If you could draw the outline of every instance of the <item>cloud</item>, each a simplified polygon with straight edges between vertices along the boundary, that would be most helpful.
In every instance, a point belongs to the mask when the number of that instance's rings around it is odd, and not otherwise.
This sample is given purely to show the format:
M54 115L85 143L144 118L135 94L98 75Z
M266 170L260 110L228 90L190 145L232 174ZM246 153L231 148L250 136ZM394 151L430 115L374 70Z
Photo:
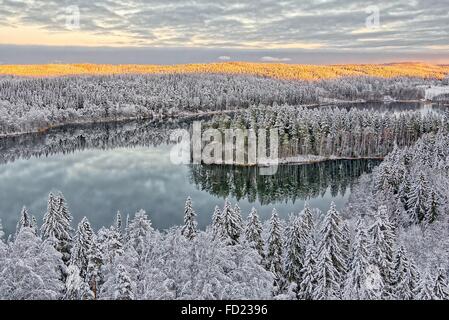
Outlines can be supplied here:
M219 56L218 58L219 60L223 60L226 61L231 60L231 57L226 55L222 55L224 56Z
M106 44L136 46L180 47L265 48L263 49L293 48L333 50L364 49L382 51L389 48L412 51L425 50L432 46L446 46L449 32L447 0L381 0L377 1L341 0L312 0L308 1L286 0L250 0L243 2L236 0L219 0L212 2L204 0L189 1L169 0L152 0L148 1L134 0L121 1L113 0L79 0L75 2L80 10L80 29L76 31L81 33L99 45ZM18 0L3 0L0 10L0 43L15 43L15 33L8 36L9 32L1 32L1 28L10 27L12 31L31 26L39 30L64 35L66 39L72 39L72 34L66 27L67 14L65 9L74 4L73 0L54 0L40 1ZM374 4L379 10L380 27L367 30L366 22L370 14L366 9Z
M292 60L289 58L283 58L267 56L265 56L260 59L260 60L266 62L287 62Z

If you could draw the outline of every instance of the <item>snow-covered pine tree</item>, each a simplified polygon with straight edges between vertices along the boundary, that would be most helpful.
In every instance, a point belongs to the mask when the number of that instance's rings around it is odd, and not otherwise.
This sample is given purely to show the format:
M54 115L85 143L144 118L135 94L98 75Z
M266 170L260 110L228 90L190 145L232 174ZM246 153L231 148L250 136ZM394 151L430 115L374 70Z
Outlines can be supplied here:
M88 252L88 262L86 276L86 280L92 293L92 298L97 299L100 291L100 287L103 283L103 279L102 268L104 264L103 256L98 244L96 237L93 234L92 244Z
M412 300L414 297L414 292L417 286L418 286L419 278L416 268L412 262L408 259L407 254L405 248L401 245L398 250L394 262L394 266L392 278L393 278L391 297L392 298L400 300Z
M344 286L344 299L351 299L362 300L369 299L371 296L367 287L367 279L368 273L367 273L369 266L368 240L366 228L361 219L357 223L354 242L352 248L349 265L349 269Z
M222 239L224 236L224 229L223 218L220 210L218 206L215 206L214 212L212 218L212 230L214 238L215 239Z
M83 279L87 279L87 274L89 262L89 258L92 250L94 233L88 220L85 216L78 225L71 254L70 264L78 267L80 275Z
M318 246L317 259L317 284L315 292L315 297L318 299L337 299L341 298L340 284L343 282L343 276L346 271L346 262L343 253L343 247L344 245L341 227L342 224L340 214L336 209L333 202L330 209L325 216L320 233L321 238Z
M445 269L441 267L439 267L435 278L433 288L433 292L435 296L435 299L440 300L448 300L449 298L449 289Z
M307 244L310 238L315 236L314 235L315 228L314 224L312 211L307 201L304 206L304 208L301 215L300 215L302 226L302 235L304 236L303 240L302 240L304 244L304 249Z
M301 271L301 282L299 286L299 290L298 295L299 299L308 300L313 300L315 297L316 276L317 276L316 264L315 249L315 242L313 238L310 239L306 246L305 257L302 270Z
M119 264L117 267L117 271L115 280L115 284L114 299L119 300L133 300L134 298L133 287L133 283L129 274L128 273L126 269L123 265Z
M408 212L412 223L418 224L424 220L429 209L430 199L430 190L428 181L424 173L421 170L413 181L410 191L407 203Z
M23 227L31 227L31 218L25 206L23 206L19 218L16 228L15 239Z
M41 229L41 235L43 239L56 238L56 249L62 253L64 262L68 265L70 258L72 243L72 239L71 216L66 207L64 198L57 197L50 193L48 199L47 211L44 215L43 222Z
M395 237L388 219L387 208L384 206L380 206L374 217L374 222L370 227L368 231L370 240L369 248L370 256L370 263L378 268L386 291L382 293L385 298L391 293L389 291L394 280L392 275L393 269L394 249Z
M239 208L237 212L232 208L230 203L228 199L226 199L222 212L222 216L224 229L224 236L225 240L228 244L233 245L238 243L242 232L242 220Z
M65 291L64 300L88 300L92 298L92 293L87 282L80 276L80 272L79 268L75 265L70 264L67 268L67 276L65 286Z
M268 244L266 256L266 268L273 273L275 279L274 286L275 294L279 294L284 287L285 282L283 278L284 274L283 269L283 265L282 260L283 254L282 250L283 246L282 235L282 229L280 220L277 213L276 209L273 209L271 218L270 219L270 227L268 240Z
M39 231L39 226L38 228L37 220L34 215L31 215L30 224L30 226L36 235L38 235Z
M197 233L197 223L195 219L196 215L196 214L192 206L192 202L190 197L188 197L185 203L184 214L184 225L181 230L181 232L187 239L192 240L194 239Z
M303 226L299 217L295 216L292 220L292 223L289 227L290 232L288 232L287 237L287 242L285 262L285 277L288 282L293 283L294 281L298 286L301 282L301 271L303 267L303 261L305 253L303 252L304 248L304 244L302 242L303 238Z
M253 207L250 212L249 216L248 216L246 225L245 230L245 238L249 245L258 252L261 257L264 258L264 244L262 236L263 228L258 215L257 210Z
M441 205L440 200L439 194L432 188L430 191L429 202L427 205L428 210L426 212L425 217L425 221L429 224L435 222L439 215L440 205Z
M1 272L0 291L0 298L6 300L51 300L60 299L63 291L63 283L60 278L60 274L59 270L63 265L61 258L61 254L47 241L42 241L34 232L30 227L23 227L20 230L14 242L10 242L7 257L4 261L0 261ZM2 245L0 242L0 251Z
M3 241L3 239L5 235L3 228L2 222L0 218L0 241Z
M433 300L437 299L433 291L434 281L427 269L423 275L420 279L418 285L415 290L414 295L414 299L419 300Z
M129 239L128 242L133 246L137 253L139 257L141 257L146 247L148 240L148 236L154 231L151 221L144 210L139 210L141 211L136 212L135 216L130 222L128 228L128 235Z
M120 233L122 232L122 217L120 211L117 211L115 222L114 226L116 230Z

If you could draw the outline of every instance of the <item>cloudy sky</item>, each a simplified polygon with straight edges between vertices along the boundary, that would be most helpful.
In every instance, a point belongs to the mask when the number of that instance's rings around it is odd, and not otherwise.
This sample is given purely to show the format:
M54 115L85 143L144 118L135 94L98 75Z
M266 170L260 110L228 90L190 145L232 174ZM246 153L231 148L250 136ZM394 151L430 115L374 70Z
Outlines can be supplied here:
M215 55L213 59L224 60L238 59L243 54L262 61L296 62L299 57L313 57L314 53L326 54L330 57L346 56L366 54L365 59L375 59L381 55L389 55L393 58L435 60L439 62L446 61L449 44L449 4L447 0L391 0L369 1L339 0L252 0L248 1L220 0L211 1L199 0L44 0L0 0L0 63L14 58L6 53L22 50L17 45L28 46L77 47L89 52L89 47L105 46L122 48L122 52L134 48L164 49L187 48L203 53L206 48Z

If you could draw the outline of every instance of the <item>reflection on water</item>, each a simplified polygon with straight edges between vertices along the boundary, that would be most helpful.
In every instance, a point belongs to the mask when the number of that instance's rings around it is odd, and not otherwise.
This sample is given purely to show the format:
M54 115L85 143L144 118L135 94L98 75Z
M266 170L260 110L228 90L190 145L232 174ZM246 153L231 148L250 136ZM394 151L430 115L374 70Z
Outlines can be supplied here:
M88 217L95 227L110 224L117 210L129 215L142 208L148 211L155 227L163 229L182 222L184 201L187 196L192 196L197 213L199 225L203 227L209 224L215 204L222 206L224 198L230 197L233 202L239 201L243 214L247 215L252 206L256 207L263 218L268 218L274 206L284 216L301 210L306 199L314 207L327 211L331 201L335 201L338 207L342 207L347 199L352 185L360 175L371 170L379 162L367 160L344 160L302 165L282 165L274 176L260 176L257 168L245 167L195 165L174 165L169 160L168 132L176 127L189 128L190 121L165 122L130 121L120 123L68 126L43 133L26 135L9 138L0 138L0 215L7 233L13 232L22 205L26 205L31 213L40 221L46 208L46 197L51 190L61 190L67 199L76 223L84 216Z
M294 203L299 200L323 197L329 192L332 198L344 197L355 181L361 174L371 172L374 166L381 162L377 160L332 160L323 162L304 165L280 165L275 175L259 175L259 167L238 167L203 165L192 165L190 174L191 180L199 189L223 198L229 195L238 200L247 199L251 202L259 202L263 205L274 203L290 202Z

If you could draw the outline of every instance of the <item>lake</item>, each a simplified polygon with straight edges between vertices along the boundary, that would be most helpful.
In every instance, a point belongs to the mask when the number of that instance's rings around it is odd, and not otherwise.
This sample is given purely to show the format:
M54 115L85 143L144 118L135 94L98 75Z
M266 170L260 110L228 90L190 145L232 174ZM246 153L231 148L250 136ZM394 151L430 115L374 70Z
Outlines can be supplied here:
M208 165L176 165L171 163L169 154L172 146L167 139L171 129L188 127L191 120L158 122L136 121L66 126L52 129L47 132L0 139L0 218L7 234L14 232L20 210L24 204L40 223L46 208L47 198L49 191L61 191L66 198L76 224L86 215L95 228L111 224L117 211L132 215L139 209L146 210L156 228L163 229L182 224L185 199L191 195L200 227L209 225L215 205L222 207L227 196L233 203L238 202L245 217L254 205L263 219L268 219L274 206L282 217L287 217L288 213L301 211L306 200L313 207L326 211L333 200L340 209L346 203L352 186L360 175L370 172L380 162L376 160L335 160L303 165L281 165L274 176L262 176L257 167L244 167ZM385 105L385 112L401 112L400 106ZM411 109L429 110L420 105Z

